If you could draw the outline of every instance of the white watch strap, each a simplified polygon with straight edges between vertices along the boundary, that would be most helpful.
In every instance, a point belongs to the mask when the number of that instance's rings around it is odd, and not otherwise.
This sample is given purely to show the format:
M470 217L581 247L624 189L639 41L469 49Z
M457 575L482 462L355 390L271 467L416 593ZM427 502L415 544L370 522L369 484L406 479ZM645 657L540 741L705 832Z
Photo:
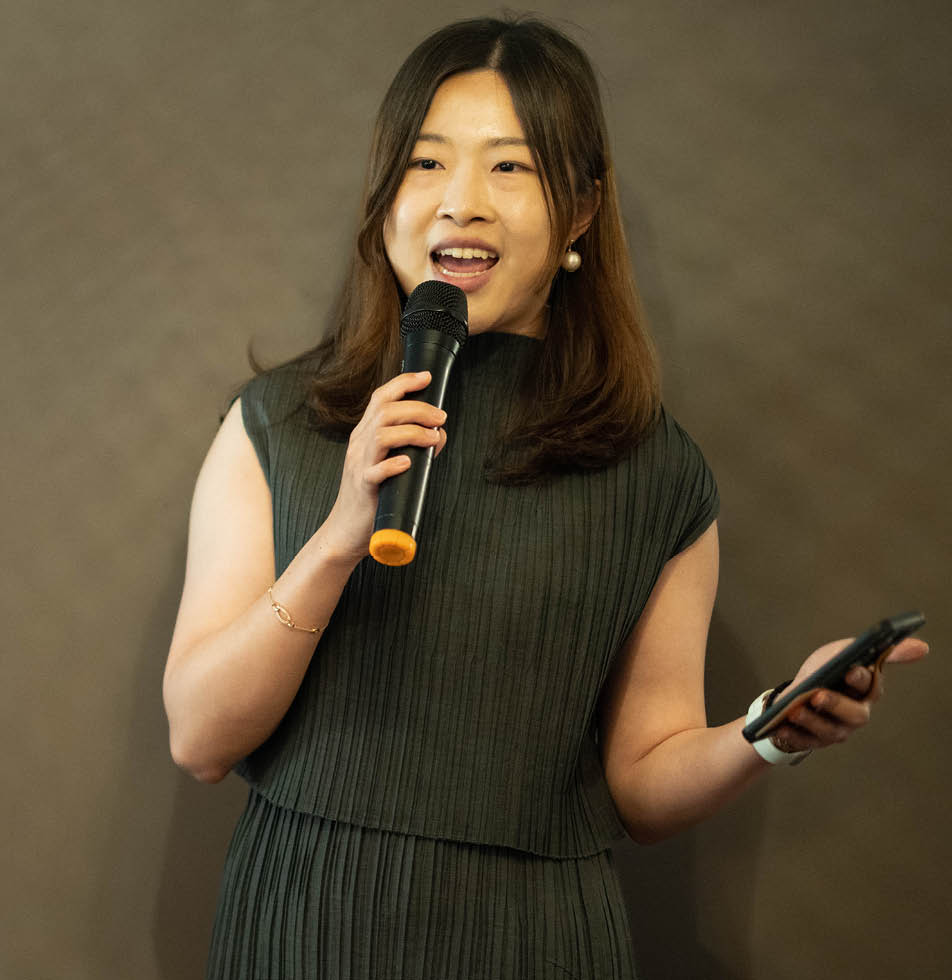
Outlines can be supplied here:
M780 750L773 744L768 736L752 743L752 747L764 760L772 765L796 765L809 755L812 750L806 750L788 753ZM751 704L747 713L745 724L749 724L761 715L764 709L764 704L773 689L769 689L756 697Z

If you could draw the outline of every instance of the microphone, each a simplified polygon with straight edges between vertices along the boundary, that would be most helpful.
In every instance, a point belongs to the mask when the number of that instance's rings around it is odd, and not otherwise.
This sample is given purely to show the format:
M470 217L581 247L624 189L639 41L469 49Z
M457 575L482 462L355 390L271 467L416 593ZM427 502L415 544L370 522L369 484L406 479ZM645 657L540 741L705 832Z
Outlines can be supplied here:
M442 408L450 373L456 356L468 337L466 295L456 285L431 279L420 284L409 296L401 318L401 334L404 350L401 372L431 371L431 382L420 392L411 393L408 397ZM409 564L415 558L417 537L435 447L408 447L391 450L390 455L407 454L412 462L409 469L384 481L380 488L373 534L370 541L370 554L378 563L393 566Z

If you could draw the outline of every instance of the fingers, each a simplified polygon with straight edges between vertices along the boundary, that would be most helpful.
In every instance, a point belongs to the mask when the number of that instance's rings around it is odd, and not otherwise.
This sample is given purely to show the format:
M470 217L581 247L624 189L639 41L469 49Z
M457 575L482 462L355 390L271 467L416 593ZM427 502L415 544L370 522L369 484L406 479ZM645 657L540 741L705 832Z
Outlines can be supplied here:
M363 480L369 486L378 486L387 479L407 470L411 465L411 459L406 455L401 455L385 458L378 463L366 469L363 474Z
M822 737L834 737L839 730L846 729L845 734L864 725L869 721L871 709L871 699L858 700L843 693L826 690L815 693L811 698L808 706L802 706L803 714L795 719L796 723Z
M444 410L426 402L406 398L407 394L425 387L432 377L429 372L400 374L373 392L364 415L354 430L354 436L361 441L373 432L373 441L378 452L385 453L396 446L405 445L435 446L440 442L425 435L426 430L434 430L445 423L447 416Z
M446 421L446 413L440 409L426 401L407 399L408 394L425 389L432 379L431 373L426 371L398 375L375 390L371 396L362 421L377 420L385 424L390 425L412 422L429 427L436 427Z
M377 430L374 440L375 454L378 459L387 454L390 450L406 446L417 446L423 448L436 447L440 442L439 429L411 424L388 426Z
M408 447L433 448L437 451L445 445L446 437L442 430L426 429L418 427L399 427L379 437L375 444L375 450L372 454L354 462L354 475L364 489L376 492L376 488L387 479L404 471L413 464L408 454L399 452L394 455L388 455L388 450Z
M794 709L787 715L786 722L774 733L773 740L783 751L799 751L806 748L816 748L845 741L851 734L869 721L872 699L859 700L846 694L827 690L821 690L812 695L810 699ZM871 677L867 676L865 683L870 686L874 683ZM856 668L867 675L872 673L864 668ZM864 682L858 678L857 683Z
M443 428L423 428L419 426L408 425L389 428L380 434L377 441L379 449L388 452L399 447L416 446L423 448L434 448L434 457L439 455L445 447L447 442L447 434ZM398 456L384 458L383 463L396 459L405 460L408 467L411 462L409 456ZM392 474L388 473L383 479Z
M912 638L906 638L895 646L884 662L888 663L911 662L920 659L928 654L929 650L929 645L920 639Z
M376 423L379 427L414 426L434 430L446 422L447 416L443 410L421 402L403 401L382 406L378 411L376 418Z
M870 668L859 666L854 666L845 675L844 680L849 690L847 692L850 696L861 701L873 692L875 681L875 676L879 673Z
M838 724L847 725L854 728L866 723L869 719L870 713L870 704L868 700L858 700L845 694L828 690L821 690L810 698L809 707L805 709L805 714L810 716L815 715L832 719ZM802 724L801 720L797 720L797 724Z
M428 385L432 378L429 371L411 372L398 375L375 390L371 395L370 404L402 400L409 393L413 391L420 391Z
M398 375L374 391L363 416L352 433L348 450L349 469L359 484L369 491L374 491L379 484L407 469L412 464L409 455L394 451L404 447L432 448L438 454L446 444L446 432L441 428L447 420L446 412L427 402L405 397L426 387L432 379L429 371Z
M428 403L410 400L405 400L381 405L376 416L383 425L415 424L431 428L435 428L445 423L447 416L445 411Z
M406 424L414 424L430 428L435 428L445 423L447 416L445 411L425 402L410 400L403 400L394 402L379 403L372 409L368 408L366 418L374 424L382 426L392 426Z
M776 747L785 752L796 752L808 749L815 749L843 742L855 731L854 727L839 723L802 705L789 719L769 736Z
M437 430L438 440L435 450L435 456L439 456L445 447L447 442L447 435L444 429L441 427Z
M830 717L819 713L803 706L791 720L801 732L813 739L810 747L816 747L843 742L855 728L838 722Z
M780 751L791 753L822 747L828 743L806 730L796 725L784 723L777 728L770 736L770 740Z

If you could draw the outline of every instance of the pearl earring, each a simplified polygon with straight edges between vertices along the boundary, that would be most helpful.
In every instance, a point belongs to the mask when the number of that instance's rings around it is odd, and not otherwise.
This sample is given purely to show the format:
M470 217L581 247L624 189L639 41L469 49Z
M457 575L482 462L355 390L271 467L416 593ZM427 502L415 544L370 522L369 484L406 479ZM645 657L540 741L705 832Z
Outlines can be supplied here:
M582 263L581 255L571 247L574 242L571 242L568 248L562 258L560 264L563 269L568 272L574 272L578 270Z

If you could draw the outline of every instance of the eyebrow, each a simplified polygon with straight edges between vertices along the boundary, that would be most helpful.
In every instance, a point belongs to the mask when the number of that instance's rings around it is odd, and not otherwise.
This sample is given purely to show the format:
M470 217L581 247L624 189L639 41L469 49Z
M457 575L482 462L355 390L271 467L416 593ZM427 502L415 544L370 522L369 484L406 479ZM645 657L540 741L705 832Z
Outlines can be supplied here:
M528 143L524 138L510 137L501 137L486 141L484 145L491 148L511 146L528 147ZM420 133L417 138L417 142L428 142L440 144L448 144L451 142L447 137L434 133Z

